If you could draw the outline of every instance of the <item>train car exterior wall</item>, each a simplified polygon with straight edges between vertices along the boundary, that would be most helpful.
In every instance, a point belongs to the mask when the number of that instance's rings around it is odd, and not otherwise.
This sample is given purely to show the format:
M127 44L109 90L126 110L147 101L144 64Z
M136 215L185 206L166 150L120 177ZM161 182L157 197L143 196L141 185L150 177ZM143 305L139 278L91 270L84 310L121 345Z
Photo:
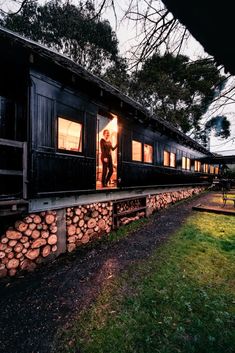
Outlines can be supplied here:
M30 75L31 80L30 103L31 159L29 191L30 198L60 193L82 193L86 191L96 191L96 174L95 170L96 160L96 118L101 106L104 110L104 106L98 99L94 101L81 90L75 90L58 81L53 80L44 74L31 70ZM139 123L126 118L120 112L118 119L120 128L119 132L118 175L118 187L122 188L143 186L172 184L198 183L207 181L210 176L182 169L182 156L189 158L192 162L205 156L201 152L175 142L173 139ZM82 153L73 153L59 150L57 145L58 137L57 124L60 116L82 124ZM153 150L151 163L137 162L132 160L132 140L145 144L151 145ZM167 167L163 165L164 150L176 154L176 167Z
M30 105L31 109L30 114L30 129L32 134L31 143L31 155L30 196L37 196L59 192L80 192L87 190L95 190L95 146L96 122L97 107L89 101L87 97L80 92L74 92L64 87L61 83L50 80L47 76L37 73L31 71L31 88ZM66 151L59 151L57 145L57 121L58 117L69 118L82 124L83 130L83 150L81 154L66 153Z

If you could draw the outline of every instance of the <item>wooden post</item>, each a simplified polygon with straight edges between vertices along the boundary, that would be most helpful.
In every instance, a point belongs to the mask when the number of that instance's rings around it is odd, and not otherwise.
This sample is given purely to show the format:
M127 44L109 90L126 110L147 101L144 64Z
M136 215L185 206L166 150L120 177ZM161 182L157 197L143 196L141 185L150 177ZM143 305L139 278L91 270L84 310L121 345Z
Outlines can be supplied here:
M62 253L65 253L66 251L66 210L65 208L63 209L57 210L57 228L58 226L57 235L57 249L56 254L57 256Z

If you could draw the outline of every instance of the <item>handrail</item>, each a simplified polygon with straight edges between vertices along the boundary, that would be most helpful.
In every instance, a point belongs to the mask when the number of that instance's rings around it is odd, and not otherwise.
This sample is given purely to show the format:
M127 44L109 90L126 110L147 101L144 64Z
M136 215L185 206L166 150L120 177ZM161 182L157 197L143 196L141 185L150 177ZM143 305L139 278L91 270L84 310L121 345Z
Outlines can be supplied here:
M0 169L0 174L5 175L22 176L22 193L23 199L27 199L27 164L28 166L27 157L27 142L24 142L6 139L0 138L0 146L5 146L22 149L22 170L14 170L8 169L10 170L5 170Z
M0 138L0 145L8 146L10 147L23 148L25 142L18 141L6 139Z

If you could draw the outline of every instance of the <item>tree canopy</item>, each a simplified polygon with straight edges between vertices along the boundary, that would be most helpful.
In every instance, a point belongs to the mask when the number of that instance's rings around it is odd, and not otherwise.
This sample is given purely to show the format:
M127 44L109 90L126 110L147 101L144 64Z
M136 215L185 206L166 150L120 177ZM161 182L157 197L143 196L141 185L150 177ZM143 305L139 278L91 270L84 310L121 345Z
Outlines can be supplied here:
M191 132L195 138L199 138L204 128L201 124L202 122L202 117L206 112L210 104L213 102L214 98L222 88L221 82L225 80L211 60L202 60L190 62L188 57L180 55L176 56L169 53L162 56L156 52L152 57L146 60L141 69L133 75L129 93L138 101L159 117L168 121L180 129L185 133ZM218 133L219 136L225 137L229 135L229 124L224 116L222 125L221 123L221 129ZM210 129L215 125L207 123L206 128Z
M152 2L147 0L142 8L137 0L130 2L126 15L130 20L142 23L143 29L142 38L135 52L137 59L136 71L128 71L128 60L119 56L117 38L108 21L100 19L105 6L109 6L109 0L98 2L98 11L94 6L94 1L90 0L80 1L77 6L69 1L55 0L48 0L45 4L41 4L36 0L21 1L21 7L17 13L1 13L0 24L32 39L53 48L67 55L87 69L100 76L134 98L157 116L170 122L178 128L204 143L206 143L209 134L213 129L217 136L227 138L230 134L230 123L224 115L213 116L206 121L202 118L212 103L220 98L227 79L222 76L211 58L204 59L191 62L187 56L179 55L183 40L187 37L185 29L180 31L181 26L177 22L161 4L159 0ZM174 46L169 44L176 30L178 38ZM165 54L159 54L158 49L162 47L163 43L165 48ZM112 0L111 5L115 11L114 4L116 3ZM169 52L172 46L172 53ZM226 94L230 92L230 88Z
M65 3L60 0L50 0L44 4L40 4L37 0L28 0L24 5L19 13L15 14L2 14L0 21L1 25L26 36L33 40L40 42L54 48L70 57L76 62L82 65L87 69L97 74L99 74L118 59L118 42L115 33L107 20L102 20L96 14L95 9L91 1L80 2L77 6L67 1Z

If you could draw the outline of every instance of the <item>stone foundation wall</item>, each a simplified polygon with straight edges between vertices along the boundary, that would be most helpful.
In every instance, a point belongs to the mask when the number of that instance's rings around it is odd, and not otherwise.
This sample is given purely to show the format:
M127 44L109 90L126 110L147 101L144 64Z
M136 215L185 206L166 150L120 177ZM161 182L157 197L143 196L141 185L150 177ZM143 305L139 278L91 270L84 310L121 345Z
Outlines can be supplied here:
M114 206L113 202L104 202L76 206L54 211L41 212L37 214L30 214L18 220L1 235L0 240L0 277L10 276L14 276L22 271L33 271L38 264L50 261L65 251L71 252L78 247L88 243L107 234L111 231L113 224L113 220ZM180 200L188 198L205 190L205 187L195 187L177 191L170 191L158 194L146 196L146 212L134 211L139 209L138 197L134 201L127 200L117 201L115 206L116 212L127 212L128 214L120 218L120 224L127 224L144 216L149 216L154 212L175 203Z

